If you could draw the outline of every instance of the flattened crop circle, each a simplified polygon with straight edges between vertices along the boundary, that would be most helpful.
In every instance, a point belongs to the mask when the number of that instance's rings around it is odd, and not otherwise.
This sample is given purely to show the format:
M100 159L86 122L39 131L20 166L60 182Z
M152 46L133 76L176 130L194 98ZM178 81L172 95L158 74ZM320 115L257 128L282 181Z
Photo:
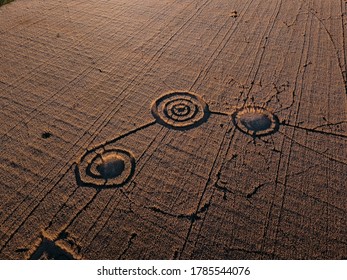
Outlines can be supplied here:
M100 149L96 151L90 151L83 156L78 168L79 179L85 184L100 187L118 187L127 183L131 178L135 169L135 160L131 153L125 150L120 149L102 150Z
M250 107L245 107L237 110L233 113L232 117L234 125L241 131L254 137L266 136L276 132L279 127L279 122L278 117L265 109L261 107L255 106L248 106Z
M152 113L158 123L169 127L175 129L188 129L199 125L207 120L209 116L208 106L202 98L192 93L186 92L172 92L159 97L152 105Z

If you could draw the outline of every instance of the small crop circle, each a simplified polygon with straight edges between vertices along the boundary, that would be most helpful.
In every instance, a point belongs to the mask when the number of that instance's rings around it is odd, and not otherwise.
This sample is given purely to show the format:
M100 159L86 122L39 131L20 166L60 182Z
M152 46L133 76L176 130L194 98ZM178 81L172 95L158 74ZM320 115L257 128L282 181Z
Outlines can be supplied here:
M93 185L97 187L118 187L127 183L131 178L135 169L135 160L130 152L120 149L104 150L100 148L100 149L87 152L82 158L78 166L78 180L87 185Z
M265 109L261 107L255 106L249 106L237 110L233 113L232 117L234 125L241 131L254 137L266 136L276 132L279 127L279 121L276 115L273 114Z
M192 93L186 92L172 92L162 96L155 101L152 106L152 113L158 123L169 127L175 129L188 129L199 125L207 120L209 116L209 112L207 104L202 100L202 98Z

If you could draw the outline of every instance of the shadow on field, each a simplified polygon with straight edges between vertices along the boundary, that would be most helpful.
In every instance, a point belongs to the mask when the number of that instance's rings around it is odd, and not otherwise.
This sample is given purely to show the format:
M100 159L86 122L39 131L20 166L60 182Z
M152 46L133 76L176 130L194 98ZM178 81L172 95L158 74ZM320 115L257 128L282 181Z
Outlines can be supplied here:
M12 0L0 0L0 6L8 3L14 1Z

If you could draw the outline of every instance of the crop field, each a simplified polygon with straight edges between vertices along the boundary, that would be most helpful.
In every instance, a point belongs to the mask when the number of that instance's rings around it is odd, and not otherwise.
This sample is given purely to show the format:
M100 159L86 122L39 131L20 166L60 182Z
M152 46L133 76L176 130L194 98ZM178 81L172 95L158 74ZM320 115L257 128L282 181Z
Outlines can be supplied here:
M347 2L343 0L108 0L95 1L17 0L0 8L0 259L347 259L347 79L346 74Z

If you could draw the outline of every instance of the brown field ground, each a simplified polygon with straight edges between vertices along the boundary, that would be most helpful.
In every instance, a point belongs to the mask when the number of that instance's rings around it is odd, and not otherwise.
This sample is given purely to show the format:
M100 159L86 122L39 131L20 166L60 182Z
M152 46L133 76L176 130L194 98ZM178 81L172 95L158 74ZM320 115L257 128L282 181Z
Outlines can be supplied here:
M58 1L17 0L0 8L0 259L301 259L347 259L347 142L346 59L347 27L346 0L145 0Z

